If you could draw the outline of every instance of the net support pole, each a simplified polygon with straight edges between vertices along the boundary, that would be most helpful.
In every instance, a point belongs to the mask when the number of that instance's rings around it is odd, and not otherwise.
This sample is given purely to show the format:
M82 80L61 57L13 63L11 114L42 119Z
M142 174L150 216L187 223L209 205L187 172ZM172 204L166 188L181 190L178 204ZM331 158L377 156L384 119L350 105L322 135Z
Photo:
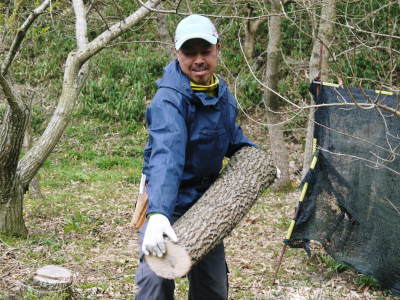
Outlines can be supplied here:
M304 199L308 189L308 182L305 182L303 186L302 190L294 215L287 231L286 239L288 240L291 238L296 222L297 217L299 212L299 208L301 203ZM284 243L279 257L276 266L274 276L272 281L272 285L275 285L280 267L282 263L284 255L286 251L287 247L288 246ZM313 158L310 166L310 170L314 170L318 159L317 156L317 139L313 138Z

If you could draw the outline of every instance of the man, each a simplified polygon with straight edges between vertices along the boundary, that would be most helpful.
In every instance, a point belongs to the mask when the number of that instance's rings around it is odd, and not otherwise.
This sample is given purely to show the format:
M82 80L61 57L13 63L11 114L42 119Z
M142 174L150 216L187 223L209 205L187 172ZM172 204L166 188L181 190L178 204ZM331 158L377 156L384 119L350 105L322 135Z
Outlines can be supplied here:
M148 180L147 186L149 201L149 206L147 212L148 220L140 230L141 249L139 266L136 275L136 279L139 289L136 299L173 299L174 291L174 282L157 276L149 268L143 259L143 255L156 255L160 257L165 253L164 235L176 242L178 238L170 225L181 216L194 204L213 182L221 169L224 157L229 157L243 146L255 146L243 134L241 128L235 124L237 114L236 101L228 90L227 86L215 73L221 48L217 31L209 19L199 15L190 15L182 20L177 26L175 36L176 59L165 68L163 78L157 82L158 90L147 110L146 116L149 135L148 143L145 150L143 172ZM189 283L189 299L200 299L215 300L228 298L227 266L225 260L224 247L222 242L192 268L188 275Z

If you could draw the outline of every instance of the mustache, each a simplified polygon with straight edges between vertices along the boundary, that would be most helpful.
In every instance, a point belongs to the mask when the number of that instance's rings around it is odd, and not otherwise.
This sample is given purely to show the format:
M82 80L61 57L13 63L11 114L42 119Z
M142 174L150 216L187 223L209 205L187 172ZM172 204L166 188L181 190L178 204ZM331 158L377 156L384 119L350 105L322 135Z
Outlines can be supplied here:
M208 67L206 66L195 66L197 67L192 67L191 70L194 71L198 72L199 71L203 71L208 70Z

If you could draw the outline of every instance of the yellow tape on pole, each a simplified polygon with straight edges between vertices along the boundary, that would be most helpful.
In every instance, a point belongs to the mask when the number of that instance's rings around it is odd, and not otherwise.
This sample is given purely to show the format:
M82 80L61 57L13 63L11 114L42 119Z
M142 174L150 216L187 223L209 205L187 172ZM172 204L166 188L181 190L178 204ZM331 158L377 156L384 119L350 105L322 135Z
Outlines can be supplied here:
M376 93L379 94L387 95L392 96L393 94L394 93L389 91L375 90Z
M323 85L326 86L338 88L341 86L338 84L326 82L323 82Z
M295 225L295 219L296 218L292 219L292 220L288 229L286 239L290 239ZM304 198L307 191L308 186L308 182L306 182L303 187L302 192L300 196L300 198L299 203L303 201Z
M293 231L294 230L295 222L297 216L297 212L296 211L296 215L291 222L287 232L286 239L290 239ZM299 200L298 206L304 200L309 184L308 182L305 182L303 186L301 194ZM317 156L314 156L312 161L311 164L310 169L314 169L316 165L318 159ZM313 140L313 153L315 154L317 146L317 140L315 137Z
M305 195L307 191L308 186L308 182L306 182L303 187L302 192L300 196L299 202L302 202L304 199Z
M314 169L316 165L318 159L317 156L314 156L312 161L311 164L310 169Z
M292 220L290 224L289 229L288 228L286 239L290 239L295 225L295 220Z
M315 153L317 149L317 140L315 137L313 140L313 145L312 152Z

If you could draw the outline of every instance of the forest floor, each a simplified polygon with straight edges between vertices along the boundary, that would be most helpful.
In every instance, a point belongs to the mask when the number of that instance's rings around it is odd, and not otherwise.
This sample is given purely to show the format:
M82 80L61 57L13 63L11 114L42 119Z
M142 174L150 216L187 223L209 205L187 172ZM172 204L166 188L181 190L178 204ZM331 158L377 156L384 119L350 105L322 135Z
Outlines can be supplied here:
M30 284L30 279L37 268L50 264L61 265L73 271L74 277L72 292L75 299L133 299L137 288L135 284L135 272L138 262L137 235L129 225L138 188L141 162L141 152L146 138L144 128L137 128L133 134L122 134L117 129L90 121L78 120L66 133L62 141L41 170L39 177L44 199L35 199L27 195L25 202L25 219L29 232L27 239L0 237L0 299L59 299L61 294L43 294ZM369 278L347 268L343 269L317 244L313 244L312 255L309 259L302 249L287 249L275 285L272 285L272 279L290 220L298 200L299 192L293 188L287 193L265 192L250 211L225 241L227 261L229 268L229 299L384 299L393 298L388 291L382 289ZM298 183L298 167L301 163L301 145L298 140L290 143L293 186ZM176 283L176 299L187 299L187 279L181 278ZM263 147L265 131L246 124L245 129Z

